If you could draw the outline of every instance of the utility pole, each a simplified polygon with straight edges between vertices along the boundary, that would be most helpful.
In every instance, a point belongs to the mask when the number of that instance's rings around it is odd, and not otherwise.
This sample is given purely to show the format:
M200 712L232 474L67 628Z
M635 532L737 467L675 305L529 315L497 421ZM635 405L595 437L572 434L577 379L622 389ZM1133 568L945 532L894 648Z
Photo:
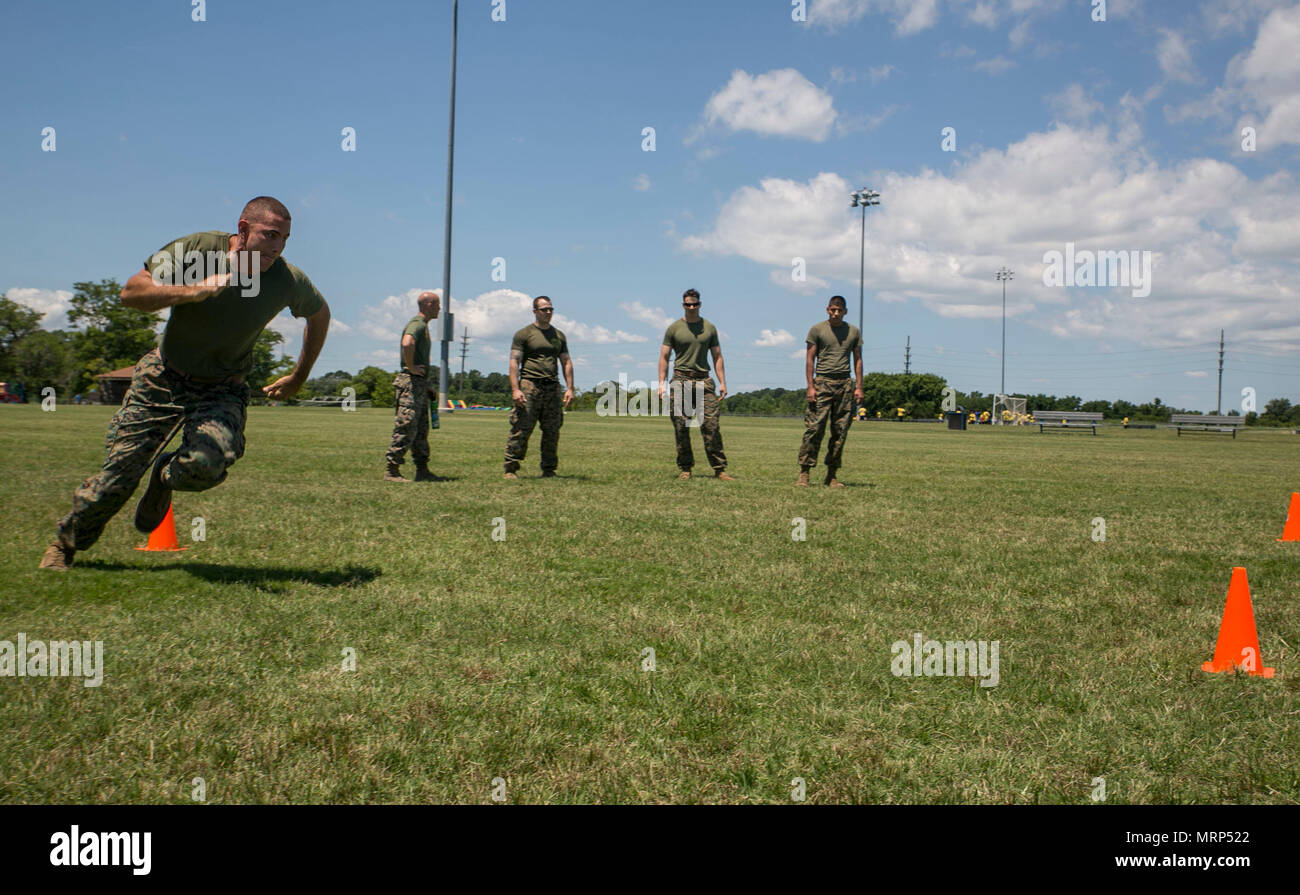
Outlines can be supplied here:
M460 377L459 397L463 402L463 391L465 375L465 369L469 340L467 327L465 327L463 332L462 347L462 356L461 354L462 365Z
M905 374L910 374L910 334L907 338L905 350Z
M444 315L441 338L438 406L446 407L448 382L449 344L454 338L451 320L451 257L455 120L458 14L458 0L452 0L452 36L450 80L449 127L447 167L443 272L442 311Z
M1221 415L1222 379L1223 371L1224 349L1224 331L1221 328L1219 348L1218 375L1218 393L1216 399L1216 415Z

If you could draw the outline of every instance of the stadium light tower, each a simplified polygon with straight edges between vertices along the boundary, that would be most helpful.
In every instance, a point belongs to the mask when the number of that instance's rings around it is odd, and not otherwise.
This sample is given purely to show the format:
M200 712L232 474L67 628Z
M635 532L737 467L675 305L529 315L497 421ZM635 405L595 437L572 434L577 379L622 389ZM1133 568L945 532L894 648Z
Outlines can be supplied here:
M865 261L865 212L868 206L880 204L879 197L879 192L863 188L851 193L851 207L862 207L860 270L859 330L861 332L863 324L863 317Z
M1006 395L1005 382L1005 361L1006 283L1014 277L1014 273L1004 266L996 272L996 279L1002 282L1002 337L1001 360L1001 395Z

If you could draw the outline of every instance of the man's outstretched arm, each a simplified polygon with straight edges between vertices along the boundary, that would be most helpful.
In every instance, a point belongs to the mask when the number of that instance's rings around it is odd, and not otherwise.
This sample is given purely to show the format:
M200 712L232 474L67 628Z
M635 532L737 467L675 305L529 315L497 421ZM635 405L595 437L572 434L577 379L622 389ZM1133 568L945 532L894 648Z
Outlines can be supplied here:
M314 364L325 342L330 320L330 311L327 303L323 302L321 308L315 313L305 318L305 324L302 350L297 364L291 373L264 387L263 391L269 398L281 400L294 396L307 380Z
M201 302L213 296L229 283L231 273L215 274L194 285L164 285L155 283L149 269L143 268L127 281L119 295L120 302L127 307L150 312L181 304Z

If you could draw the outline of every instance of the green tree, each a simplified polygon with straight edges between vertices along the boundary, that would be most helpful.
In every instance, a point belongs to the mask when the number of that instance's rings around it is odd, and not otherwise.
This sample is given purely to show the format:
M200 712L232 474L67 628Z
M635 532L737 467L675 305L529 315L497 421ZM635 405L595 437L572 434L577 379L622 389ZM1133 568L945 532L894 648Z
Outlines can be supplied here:
M14 378L25 385L29 397L38 394L43 387L50 386L64 392L73 373L67 336L63 333L37 330L26 335L15 343L11 350L9 360Z
M393 384L395 373L385 371L375 366L367 366L358 372L354 378L352 384L357 390L357 398L369 398L375 407L395 407L395 390Z
M72 345L75 367L72 389L82 393L92 386L96 374L134 364L157 343L155 329L160 319L158 314L129 308L122 304L119 297L121 287L115 280L109 279L98 283L84 282L75 283L68 319L77 329Z
M1267 402L1264 410L1259 416L1260 421L1270 424L1282 424L1289 421L1292 410L1291 402L1286 398L1274 398Z
M283 336L275 330L264 329L257 338L252 351L253 363L252 370L246 381L255 395L260 393L261 388L278 378L277 372L283 365L283 360L275 357L275 346L284 343Z
M339 396L342 388L352 384L352 378L350 373L339 370L308 380L300 391L298 397L303 398L318 397Z
M7 296L0 296L0 379L10 379L14 377L14 371L10 366L9 357L14 345L26 336L37 331L43 314L17 302L10 300Z

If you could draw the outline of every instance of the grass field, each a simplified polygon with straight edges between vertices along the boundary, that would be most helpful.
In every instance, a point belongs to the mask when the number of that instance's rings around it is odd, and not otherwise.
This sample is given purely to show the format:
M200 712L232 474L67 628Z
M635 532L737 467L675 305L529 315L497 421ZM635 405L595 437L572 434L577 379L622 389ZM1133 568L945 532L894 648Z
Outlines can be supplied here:
M1036 430L948 432L935 425L857 424L848 437L842 490L793 488L799 421L722 418L733 483L675 480L671 427L666 420L611 420L573 413L562 430L560 478L536 479L537 434L520 481L500 479L505 415L456 413L431 435L435 468L454 482L400 485L381 482L392 410L251 409L247 453L220 488L175 497L179 532L188 544L193 517L203 517L207 539L178 554L136 553L131 502L69 574L37 573L36 564L78 481L99 466L110 408L64 407L45 415L36 406L0 407L1 638L103 640L105 673L98 689L69 678L0 678L0 800L7 802L191 802L193 778L204 778L207 802L490 802L499 776L510 802L792 802L792 779L804 778L808 803L1092 803L1093 777L1106 778L1106 803L1300 802L1300 681L1291 665L1300 631L1300 543L1278 543L1290 493L1300 489L1300 437L1270 433L1176 438L1169 430L1039 435ZM1207 673L1233 565L1248 567L1264 663L1278 670L1273 680ZM894 677L891 643L926 638L1000 642L999 685L982 688L974 677ZM1106 541L1093 541L1093 517L1105 518ZM806 519L806 541L793 540L794 518ZM642 671L645 648L655 650L655 671ZM341 670L347 648L355 651L356 671ZM505 541L493 541L494 519L504 519Z

